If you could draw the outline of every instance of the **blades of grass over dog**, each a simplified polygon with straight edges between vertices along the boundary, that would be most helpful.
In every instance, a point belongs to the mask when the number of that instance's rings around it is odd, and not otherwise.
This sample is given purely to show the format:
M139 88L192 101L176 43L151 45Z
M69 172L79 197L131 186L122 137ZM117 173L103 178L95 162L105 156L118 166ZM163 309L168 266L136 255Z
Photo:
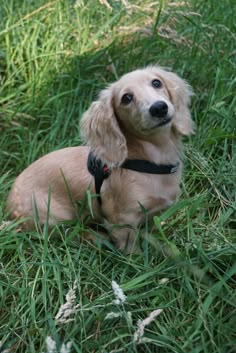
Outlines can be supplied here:
M53 220L53 215L51 214L51 210L50 205L51 207L51 185L49 185L48 194L47 205L47 209L46 220L43 227L43 231L44 247L44 257L46 258L48 250L48 244L49 232L49 228L51 221L52 218Z
M91 195L90 189L87 189L86 194L87 196L87 200L90 213L92 217L93 219L94 217L94 216L92 204L92 199L94 196L95 195Z
M71 192L65 176L62 169L60 169L63 179L67 193L70 200L71 204L75 210L76 214L77 212L77 206L75 201L74 200L72 194L71 196ZM78 186L79 188L79 185Z
M145 260L145 265L148 265L149 261L148 256L148 251L149 239L150 235L149 234L148 217L148 213L145 207L139 202L139 205L144 216L145 221L144 224L144 238L143 242L144 246L144 253L143 253Z
M41 227L40 226L40 219L37 205L37 201L34 194L33 199L33 206L34 222L35 226L38 233L41 233L42 231Z

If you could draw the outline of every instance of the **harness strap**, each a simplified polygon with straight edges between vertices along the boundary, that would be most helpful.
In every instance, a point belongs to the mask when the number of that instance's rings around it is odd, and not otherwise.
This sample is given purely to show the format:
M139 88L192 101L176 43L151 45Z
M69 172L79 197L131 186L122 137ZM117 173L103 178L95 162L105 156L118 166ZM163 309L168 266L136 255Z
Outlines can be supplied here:
M107 178L108 178L111 172L109 168L104 164L103 164L101 160L96 158L96 156L90 151L88 156L87 165L88 171L94 176L95 184L95 189L98 201L101 206L102 202L100 192L103 181Z
M167 165L158 165L152 162L145 160L133 159L135 160L128 159L122 164L121 168L127 169L139 172L151 174L162 174L160 175L167 174L171 174L175 173L178 169L180 163L179 162L174 165L171 164Z
M178 169L180 162L173 164L166 165L162 164L158 165L152 162L146 160L132 159L128 159L119 167L122 168L127 169L143 173L164 175L162 174L171 174L175 173ZM88 156L87 165L88 171L94 176L95 184L95 189L100 206L102 203L100 192L103 182L111 174L111 170L107 166L106 164L103 164L101 160L96 158L96 156L90 151Z

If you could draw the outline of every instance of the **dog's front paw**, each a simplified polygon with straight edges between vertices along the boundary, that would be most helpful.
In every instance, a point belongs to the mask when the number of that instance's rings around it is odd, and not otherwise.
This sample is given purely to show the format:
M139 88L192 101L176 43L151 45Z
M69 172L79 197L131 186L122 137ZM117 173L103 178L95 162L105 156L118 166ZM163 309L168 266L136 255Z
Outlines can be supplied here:
M112 232L112 238L115 245L117 249L126 255L135 254L141 254L142 252L140 246L139 248L138 239L137 237L134 230L130 228L122 228Z

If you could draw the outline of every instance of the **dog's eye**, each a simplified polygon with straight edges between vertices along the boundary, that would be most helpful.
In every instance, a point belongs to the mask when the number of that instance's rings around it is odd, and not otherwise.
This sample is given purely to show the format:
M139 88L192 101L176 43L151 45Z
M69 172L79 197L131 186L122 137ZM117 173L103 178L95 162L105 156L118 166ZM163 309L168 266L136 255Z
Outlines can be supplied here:
M125 105L128 105L133 99L133 95L129 93L125 94L124 94L121 99L121 103Z
M160 80L156 79L155 78L152 82L152 86L155 88L161 88L162 86L162 82Z

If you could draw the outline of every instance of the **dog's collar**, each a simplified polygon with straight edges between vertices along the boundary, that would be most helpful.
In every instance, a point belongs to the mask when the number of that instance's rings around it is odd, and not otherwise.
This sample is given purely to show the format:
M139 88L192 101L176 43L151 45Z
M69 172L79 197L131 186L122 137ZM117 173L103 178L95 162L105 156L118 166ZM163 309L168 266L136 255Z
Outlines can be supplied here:
M139 172L143 173L154 174L171 174L175 173L178 169L180 163L178 162L175 164L161 164L159 165L152 162L146 160L132 159L127 159L121 166L121 168L128 169Z
M175 164L161 164L159 165L154 163L147 160L133 159L128 159L119 167L122 168L132 170L138 172L152 174L173 174L179 169L180 161ZM90 151L88 156L87 165L88 171L94 176L95 182L95 189L100 206L102 202L100 194L101 187L105 179L108 178L111 173L111 169L99 159L94 155L92 151Z

